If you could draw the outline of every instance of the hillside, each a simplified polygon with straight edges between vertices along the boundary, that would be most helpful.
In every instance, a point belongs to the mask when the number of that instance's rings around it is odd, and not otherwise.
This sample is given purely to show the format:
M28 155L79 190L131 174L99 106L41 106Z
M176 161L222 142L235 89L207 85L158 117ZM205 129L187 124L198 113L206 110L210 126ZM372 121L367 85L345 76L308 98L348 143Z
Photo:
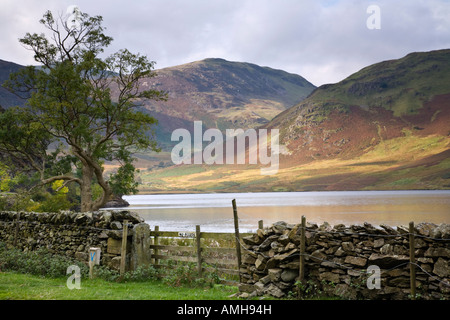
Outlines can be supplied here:
M412 53L400 59L385 61L368 66L336 84L329 84L316 88L302 77L281 71L246 63L232 62L220 59L207 59L179 66L157 70L157 77L143 80L142 86L166 90L169 94L168 102L154 102L142 101L144 111L149 112L158 119L157 138L163 148L160 154L138 154L137 166L142 170L139 177L141 192L216 192L348 190L433 189L450 189L450 49ZM259 165L193 165L171 166L170 151L175 142L169 141L173 129L185 128L191 131L195 120L203 120L203 129L256 128L279 129L282 147L278 174L262 177ZM4 74L20 66L0 61L0 73ZM0 104L8 108L12 100L7 98ZM106 163L106 170L113 169L115 165Z
M401 59L382 62L367 67L336 84L322 86L313 92L309 98L280 114L266 127L280 129L282 142L287 146L297 161L305 161L313 159L342 158L350 158L362 155L387 140L403 137L408 133L420 137L434 135L447 136L450 132L450 49L423 53L412 53Z
M25 105L25 100L21 99L1 86L1 84L9 78L9 74L18 71L23 66L10 62L5 61L0 59L0 106L7 108L18 105L22 106Z
M183 128L193 131L193 121L202 121L204 130L208 128L230 129L241 128L245 129L252 128L268 123L276 115L304 99L316 88L301 76L249 63L232 62L221 59L210 58L177 66L156 70L156 77L142 79L141 84L142 88L153 88L168 92L169 97L168 101L159 102L151 101L138 101L143 105L142 111L149 113L157 119L159 123L156 129L156 138L163 152L159 154L152 153L146 154L137 154L139 166L145 168L156 166L162 162L165 166L171 164L170 151L177 142L171 142L171 135L174 129ZM5 89L0 87L0 105L6 108L16 105L24 106L26 102ZM10 73L18 70L21 66L17 64L0 60L0 84L8 78ZM107 164L107 169L112 168L111 164ZM111 87L113 96L115 89Z
M210 166L169 168L143 176L143 191L151 185L153 190L168 191L172 190L229 192L256 191L354 190L409 189L450 189L450 50L440 50L430 52L412 53L400 59L381 62L364 68L340 82L319 87L305 100L281 113L262 127L280 130L280 142L288 150L280 156L280 169L276 175L263 177L255 166Z
M170 141L170 136L173 130L179 128L193 129L193 121L203 121L204 128L217 128L223 130L231 128L253 128L269 122L276 115L304 99L316 88L301 76L281 71L248 63L232 62L221 59L206 59L178 66L156 70L157 76L153 78L142 80L142 86L168 91L169 97L168 101L164 102L144 101L145 109L159 120L157 131L158 140L166 150L170 150L173 145Z

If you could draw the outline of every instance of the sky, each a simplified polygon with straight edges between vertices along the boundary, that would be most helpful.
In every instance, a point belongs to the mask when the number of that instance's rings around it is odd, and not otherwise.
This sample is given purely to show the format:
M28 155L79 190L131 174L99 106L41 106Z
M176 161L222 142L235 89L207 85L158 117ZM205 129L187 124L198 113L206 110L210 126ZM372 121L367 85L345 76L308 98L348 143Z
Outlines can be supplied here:
M73 5L92 16L101 15L107 34L115 39L104 53L111 54L123 48L144 55L156 62L155 69L178 65L208 58L221 58L232 61L248 62L301 75L316 86L338 82L368 65L386 60L397 59L413 52L450 48L450 0L216 0L41 0L0 0L0 59L25 65L36 64L31 53L17 41L27 33L40 33L45 31L45 27L38 22L46 11L50 10L56 15L65 15L68 8Z

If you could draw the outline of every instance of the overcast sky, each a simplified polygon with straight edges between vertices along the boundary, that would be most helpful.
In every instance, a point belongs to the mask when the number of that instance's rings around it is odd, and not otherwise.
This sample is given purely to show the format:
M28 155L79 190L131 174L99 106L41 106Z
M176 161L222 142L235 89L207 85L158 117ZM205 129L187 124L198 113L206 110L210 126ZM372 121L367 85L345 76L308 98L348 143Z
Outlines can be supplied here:
M337 82L368 65L385 60L400 58L411 52L450 48L450 0L239 0L57 0L0 0L0 59L23 64L35 64L31 53L21 46L18 41L27 32L44 32L44 27L38 22L45 11L50 10L56 14L65 12L69 6L76 5L91 16L99 15L103 16L106 33L115 40L106 52L112 53L123 48L146 55L151 60L156 61L156 69L182 64L210 57L222 58L233 61L249 62L298 74L304 77L315 85ZM372 5L378 5L380 21L375 11L367 10ZM370 25L380 29L368 29L367 20Z

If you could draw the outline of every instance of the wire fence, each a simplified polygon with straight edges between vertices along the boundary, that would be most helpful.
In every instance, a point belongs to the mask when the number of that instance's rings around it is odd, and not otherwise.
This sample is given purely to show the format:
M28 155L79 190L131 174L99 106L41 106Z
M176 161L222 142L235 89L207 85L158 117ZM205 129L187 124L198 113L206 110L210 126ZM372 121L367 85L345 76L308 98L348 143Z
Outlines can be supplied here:
M450 243L450 239L446 238L440 238L415 232L411 232L414 228L414 224L410 223L410 231L392 229L392 234L385 230L374 228L374 232L354 232L350 228L344 226L343 230L334 230L330 228L323 230L317 228L306 227L306 223L299 226L297 233L304 237L308 234L308 238L314 237L315 235L324 236L323 238L329 238L335 241L334 246L342 246L343 241L342 238L349 237L356 239L356 244L370 239L374 240L382 238L384 239L391 238L397 240L392 243L401 246L405 253L409 250L404 246L409 244L410 253L409 256L405 254L409 261L401 262L401 258L395 266L386 267L378 274L382 277L396 269L404 269L410 266L411 297L416 296L415 289L415 284L416 280L415 269L416 268L425 275L445 287L449 290L450 284L448 277L440 277L425 268L415 261L414 246L415 239L419 238L428 242L435 242L442 247L447 248L447 243ZM335 254L314 255L302 250L300 245L295 247L300 251L287 256L290 261L297 259L308 259L309 269L314 265L325 266L330 268L334 267L352 271L355 274L359 274L362 276L367 276L369 271L360 267L359 268L349 263L342 263L342 259L328 259ZM354 250L349 254L353 257L359 257L369 261L368 256L372 253L379 253L382 257L391 256L393 254L380 254L380 250L368 250ZM245 251L251 254L257 254L267 259L274 258L262 252L252 250L240 241L240 244ZM261 272L262 273L268 273L268 263ZM430 249L434 245L429 245L425 247ZM299 270L300 276L304 270ZM311 244L316 242L310 239ZM420 258L419 259L423 258L423 251ZM322 242L327 240L320 239ZM337 241L340 237L340 243ZM299 264L301 269L302 263ZM368 265L364 262L364 266Z

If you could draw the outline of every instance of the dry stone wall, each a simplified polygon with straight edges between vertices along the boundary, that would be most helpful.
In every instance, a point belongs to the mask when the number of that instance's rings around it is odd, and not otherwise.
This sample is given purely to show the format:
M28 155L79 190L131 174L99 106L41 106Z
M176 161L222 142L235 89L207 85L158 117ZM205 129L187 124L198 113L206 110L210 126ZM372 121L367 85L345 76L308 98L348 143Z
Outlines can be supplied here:
M294 225L279 221L268 228L258 230L256 234L243 238L244 246L241 270L241 281L240 290L243 296L270 295L277 297L297 296L298 291L304 297L331 295L347 299L410 299L409 229L405 227L394 228L384 225L376 227L369 224L348 226L342 225L331 226L327 223L320 225L307 223L305 230L306 243L304 257L305 261L304 282L298 283L300 258L301 224ZM421 223L415 227L415 249L416 291L417 298L428 299L450 299L450 225L446 224L437 225L428 223Z
M139 241L138 247L134 246L133 238L142 239L142 236L132 237L137 232L146 232L149 228L142 218L135 213L127 211L105 211L82 213L69 212L53 213L15 212L0 212L0 241L25 251L31 251L44 248L53 253L72 257L82 261L88 262L88 256L89 248L96 247L101 249L101 259L100 264L118 269L120 265L120 259L124 220L128 221L128 226L127 268L131 269L138 259L134 255L139 248L143 246L145 241Z

